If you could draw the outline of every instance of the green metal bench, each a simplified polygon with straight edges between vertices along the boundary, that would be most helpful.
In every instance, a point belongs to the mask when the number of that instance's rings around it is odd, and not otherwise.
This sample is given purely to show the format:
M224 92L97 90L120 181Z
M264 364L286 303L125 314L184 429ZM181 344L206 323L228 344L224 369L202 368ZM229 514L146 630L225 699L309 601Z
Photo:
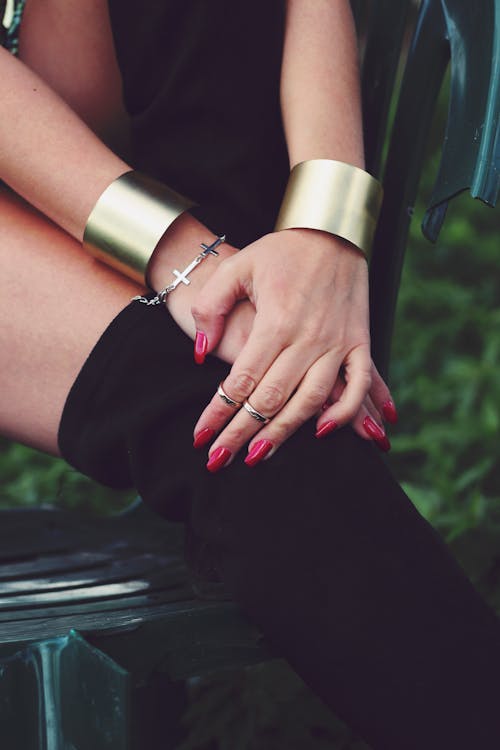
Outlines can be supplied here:
M231 602L197 599L182 554L182 532L177 526L161 521L138 501L123 514L110 518L92 518L52 509L12 510L0 512L0 727L3 745L10 750L140 750L160 746L166 750L176 745L177 716L184 700L179 681L218 669L252 664L274 657L258 632L248 624ZM427 136L441 83L451 55L451 92L448 122L440 169L424 225L425 234L436 240L449 199L465 189L492 206L498 199L500 150L499 123L500 94L500 0L485 0L479 5L466 0L423 0L417 13L411 0L352 0L364 46L363 87L368 168L384 179L385 200L371 263L372 312L374 355L380 369L386 373L398 285ZM400 93L386 164L382 170L382 151L386 139L389 107L410 14L414 13L414 30Z

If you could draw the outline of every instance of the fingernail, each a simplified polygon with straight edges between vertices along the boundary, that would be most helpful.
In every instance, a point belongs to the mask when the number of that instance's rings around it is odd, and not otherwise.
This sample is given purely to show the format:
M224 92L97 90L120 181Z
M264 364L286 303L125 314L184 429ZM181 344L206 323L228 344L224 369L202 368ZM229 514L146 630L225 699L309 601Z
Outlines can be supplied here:
M207 444L215 434L215 430L211 428L206 427L200 431L196 434L194 439L193 446L195 448L199 448Z
M205 334L201 331L197 331L196 334L194 348L194 359L197 364L202 364L204 363L207 350L207 338Z
M247 466L253 467L264 458L270 452L273 447L273 445L269 440L263 439L256 442L247 456L244 461Z
M398 420L398 416L396 408L394 402L391 400L387 400L382 406L382 411L385 418L388 422L392 424L396 424Z
M366 416L363 422L363 425L366 432L376 443L379 448L384 452L388 452L391 447L390 443L384 431L370 416Z
M206 465L207 470L212 473L216 472L224 466L232 455L230 451L226 447L220 446L211 454L208 461Z
M334 431L338 427L338 423L334 420L330 420L320 427L315 434L315 438L322 438Z

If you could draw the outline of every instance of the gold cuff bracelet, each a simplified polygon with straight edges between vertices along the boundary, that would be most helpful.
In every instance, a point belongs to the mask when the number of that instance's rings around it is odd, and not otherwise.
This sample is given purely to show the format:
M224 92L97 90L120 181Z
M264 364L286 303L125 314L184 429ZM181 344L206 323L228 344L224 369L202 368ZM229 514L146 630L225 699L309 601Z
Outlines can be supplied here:
M292 228L308 228L322 230L346 239L355 245L368 256L370 251L377 223L383 196L383 190L381 184L364 170L342 162L324 159L315 159L302 162L294 166L291 172L274 231Z
M139 283L147 285L147 268L151 257L162 236L179 215L194 205L191 201L159 182L137 171L129 171L116 179L104 190L91 212L84 231L83 246L95 257Z

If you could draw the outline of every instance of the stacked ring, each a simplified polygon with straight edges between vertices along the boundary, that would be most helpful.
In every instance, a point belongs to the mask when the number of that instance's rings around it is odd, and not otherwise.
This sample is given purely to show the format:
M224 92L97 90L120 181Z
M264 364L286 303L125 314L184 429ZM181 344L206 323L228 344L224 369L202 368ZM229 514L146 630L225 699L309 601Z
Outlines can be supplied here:
M223 388L222 380L217 389L217 393L224 402L227 405L235 409L240 409L243 404L232 399L226 394Z
M270 419L253 408L249 402L245 401L243 404L243 408L256 420L261 423L266 424L270 421Z

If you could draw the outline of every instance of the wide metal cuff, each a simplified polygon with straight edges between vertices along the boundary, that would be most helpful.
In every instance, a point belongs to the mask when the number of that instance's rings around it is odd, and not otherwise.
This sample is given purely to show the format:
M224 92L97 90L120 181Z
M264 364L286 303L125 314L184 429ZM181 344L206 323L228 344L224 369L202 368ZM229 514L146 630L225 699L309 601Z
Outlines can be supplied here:
M291 172L274 231L295 228L307 228L323 230L348 240L369 256L384 193L382 187L376 179L360 168L338 161L323 159L315 159L302 162L294 166Z
M95 257L141 284L147 285L147 269L149 261L162 236L179 215L194 205L194 203L156 180L136 171L129 171L112 182L99 198L90 215L85 228L83 245Z

